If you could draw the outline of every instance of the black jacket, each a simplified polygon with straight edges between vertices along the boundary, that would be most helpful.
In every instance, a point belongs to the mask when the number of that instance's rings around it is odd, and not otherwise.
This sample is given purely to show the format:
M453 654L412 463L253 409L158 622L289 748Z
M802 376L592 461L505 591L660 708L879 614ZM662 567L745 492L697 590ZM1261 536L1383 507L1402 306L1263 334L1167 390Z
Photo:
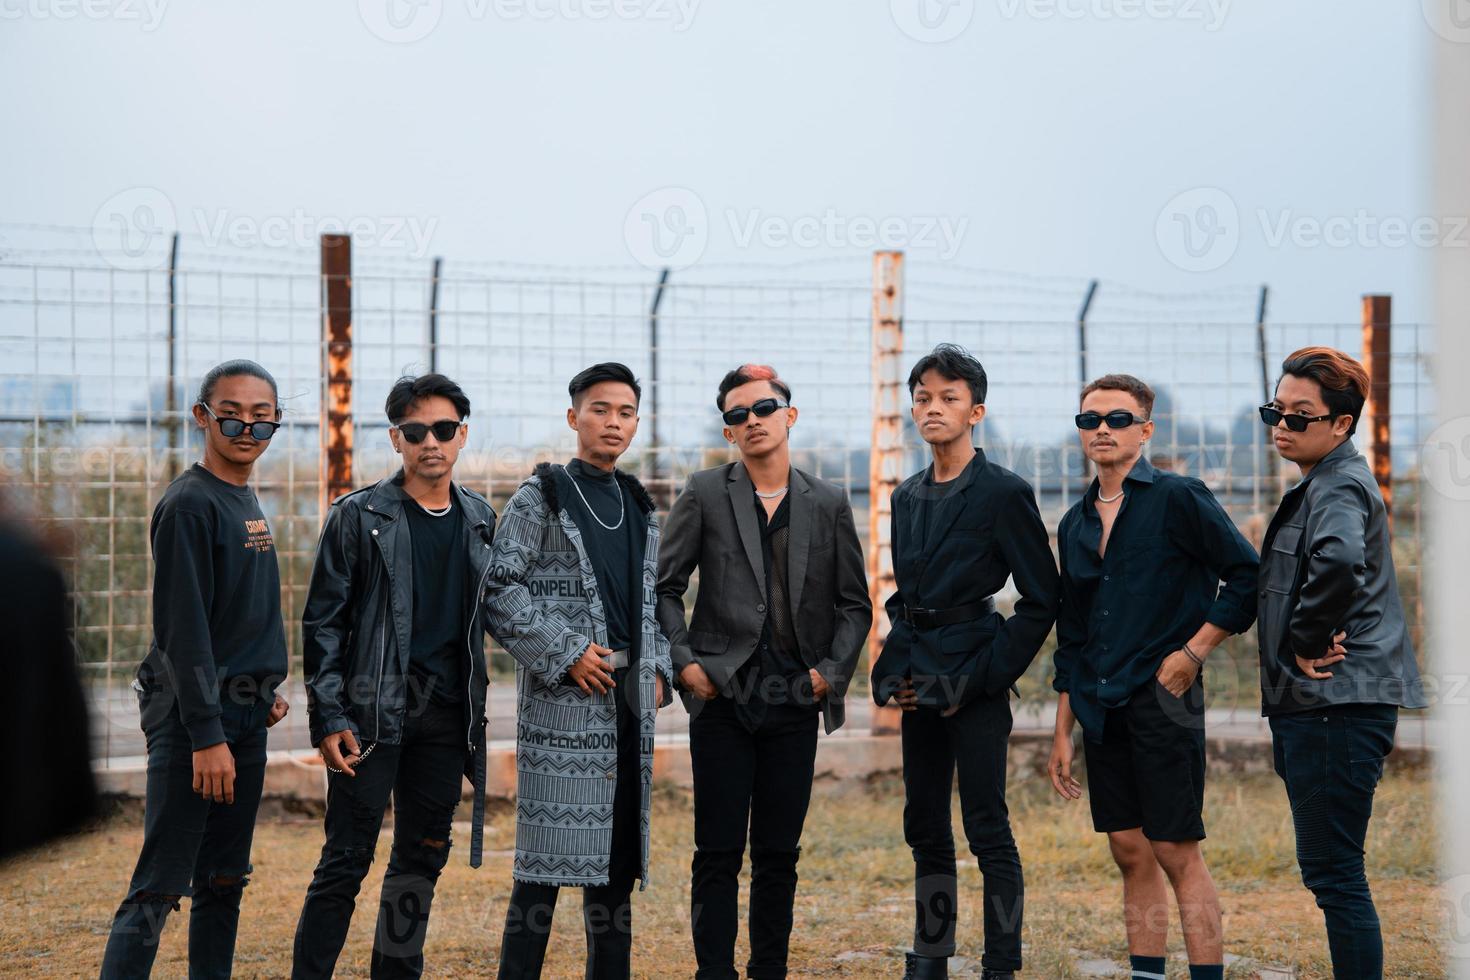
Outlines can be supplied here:
M744 464L737 462L694 473L670 510L659 553L658 621L670 643L674 671L698 662L719 691L730 694L732 679L758 648L767 616L766 581L753 486ZM836 485L794 468L790 469L789 604L802 663L817 670L832 690L822 701L825 729L829 734L845 723L845 693L867 638L872 616L863 556L846 493ZM698 567L701 583L688 630L685 626L685 594L691 574ZM693 696L685 692L685 708L694 709Z
M1336 704L1374 703L1421 709L1427 705L1400 598L1392 557L1386 508L1366 461L1349 439L1322 459L1301 482L1286 493L1267 530L1261 553L1258 617L1263 713L1269 716ZM1336 632L1346 630L1346 659L1327 668L1334 676L1325 680L1310 680L1296 667L1295 656L1324 657Z
M891 543L896 589L885 605L892 626L871 676L874 700L881 705L894 695L900 678L910 677L922 704L946 706L1003 694L1026 670L1051 631L1059 606L1059 576L1046 529L1030 486L1016 474L987 460L982 449L944 495L929 501L937 509L935 529L927 541L919 495L938 492L924 484L933 466L909 478L894 491L891 504ZM963 622L934 626L913 622L904 609L950 610L989 600L1012 576L1019 594L1009 619L994 610Z
M315 746L326 736L350 728L360 742L398 743L402 737L408 704L408 665L412 626L412 583L411 548L400 474L340 497L330 508L320 538L302 619L303 657L311 742ZM495 514L489 502L479 494L455 483L451 491L464 509L463 524L469 569L464 595L468 664L465 735L467 743L466 773L476 788L476 815L481 813L485 771L484 742L487 681L484 629L479 598L489 571ZM472 864L478 849L472 842Z

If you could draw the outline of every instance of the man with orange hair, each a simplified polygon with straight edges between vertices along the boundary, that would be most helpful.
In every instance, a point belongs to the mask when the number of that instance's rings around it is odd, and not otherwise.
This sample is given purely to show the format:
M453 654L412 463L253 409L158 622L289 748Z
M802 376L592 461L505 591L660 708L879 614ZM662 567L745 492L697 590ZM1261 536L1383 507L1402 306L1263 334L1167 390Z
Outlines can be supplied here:
M1258 410L1281 457L1298 465L1303 479L1285 494L1266 532L1261 554L1258 621L1263 711L1272 729L1275 765L1290 798L1301 876L1323 910L1335 976L1340 980L1383 977L1383 950L1379 922L1364 869L1364 845L1376 786L1393 745L1399 707L1421 708L1427 705L1397 586L1386 507L1367 463L1351 442L1369 390L1369 375L1355 359L1329 347L1307 347L1287 356L1272 401Z
M726 440L738 448L740 460L693 474L670 512L659 556L657 611L689 713L695 809L695 852L692 863L691 918L698 977L734 980L739 874L748 834L752 853L748 977L786 977L801 836L811 792L820 717L828 734L844 724L844 696L870 626L872 616L861 549L847 495L841 488L791 466L789 432L798 419L789 388L768 365L745 365L726 374L716 394ZM696 567L701 581L691 623L686 627L683 594Z

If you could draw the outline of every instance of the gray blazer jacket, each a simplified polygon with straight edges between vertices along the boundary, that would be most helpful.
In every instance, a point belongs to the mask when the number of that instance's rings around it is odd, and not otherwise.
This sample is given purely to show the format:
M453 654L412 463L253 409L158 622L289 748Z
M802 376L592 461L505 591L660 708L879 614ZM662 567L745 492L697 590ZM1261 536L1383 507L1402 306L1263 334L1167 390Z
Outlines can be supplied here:
M759 525L753 506L753 485L743 464L737 462L694 473L670 510L660 543L657 589L657 621L669 641L675 674L697 661L721 693L728 693L735 674L757 650L766 616L766 587ZM831 688L822 705L825 731L833 732L845 722L844 698L873 619L862 552L846 492L836 485L792 468L790 476L789 599L803 663L819 672ZM691 622L686 629L684 595L696 567L701 577ZM693 709L696 699L688 692L681 692L687 707Z

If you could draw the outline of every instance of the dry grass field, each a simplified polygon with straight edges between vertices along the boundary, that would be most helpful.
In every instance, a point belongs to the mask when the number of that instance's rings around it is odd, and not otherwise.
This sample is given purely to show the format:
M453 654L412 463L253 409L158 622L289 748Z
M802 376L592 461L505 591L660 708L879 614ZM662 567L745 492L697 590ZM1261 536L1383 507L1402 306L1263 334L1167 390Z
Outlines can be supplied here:
M910 925L911 862L900 831L901 785L886 775L865 782L823 783L815 795L804 843L792 963L793 976L898 977ZM1297 879L1287 805L1279 780L1267 773L1215 777L1208 794L1206 855L1222 892L1231 978L1266 976L1329 977L1330 972L1319 912ZM1018 774L1011 779L1012 812L1027 877L1026 977L1127 976L1120 893L1103 839L1092 833L1084 804L1063 806L1037 776ZM31 977L96 976L110 914L123 893L141 838L141 816L135 803L84 834L0 867L0 975ZM1396 979L1443 976L1442 917L1435 884L1436 834L1427 772L1390 771L1380 790L1369 847L1370 869L1388 943L1388 975ZM320 821L267 804L256 839L254 878L246 893L236 964L237 978L286 976L295 921L321 842ZM457 847L439 889L429 941L429 976L493 976L509 881L514 813L503 803L493 809L484 868L469 870L464 847ZM691 802L683 790L662 787L656 797L652 885L635 897L635 973L641 977L692 977L693 961L688 931L688 864L692 845ZM561 978L580 977L583 953L578 894L564 895L546 975ZM972 862L961 871L960 957L954 975L979 975L979 874ZM340 977L366 977L375 903L364 898L340 966ZM181 914L167 927L156 976L185 976L185 925ZM1170 978L1187 976L1176 917L1170 943ZM389 845L385 832L364 896L375 896Z

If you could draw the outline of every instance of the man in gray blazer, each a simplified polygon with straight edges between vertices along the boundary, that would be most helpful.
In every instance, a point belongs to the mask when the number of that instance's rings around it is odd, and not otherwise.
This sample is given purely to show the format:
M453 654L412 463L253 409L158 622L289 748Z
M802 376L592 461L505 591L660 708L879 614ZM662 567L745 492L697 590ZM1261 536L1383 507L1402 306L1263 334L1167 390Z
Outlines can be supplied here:
M766 365L745 365L725 375L717 396L726 439L740 450L741 461L694 473L669 513L659 554L656 615L667 638L682 697L691 716L690 745L695 797L695 852L692 864L691 921L699 978L735 978L734 952L737 929L738 879L749 828L752 865L748 977L785 977L802 830L812 787L819 713L829 734L844 723L843 699L873 618L862 555L849 502L842 488L791 467L788 439L797 418L789 387ZM686 629L684 595L696 567L701 577L691 625Z

